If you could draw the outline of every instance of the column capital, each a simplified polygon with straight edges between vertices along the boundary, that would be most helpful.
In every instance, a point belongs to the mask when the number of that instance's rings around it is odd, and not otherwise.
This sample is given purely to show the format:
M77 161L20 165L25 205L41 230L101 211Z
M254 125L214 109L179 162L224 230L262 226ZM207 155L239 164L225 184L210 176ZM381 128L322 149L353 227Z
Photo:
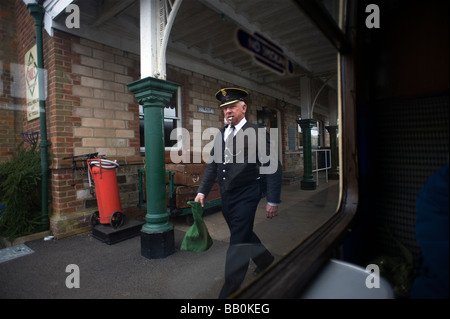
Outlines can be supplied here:
M328 131L330 133L336 132L336 131L338 128L338 126L336 125L332 126L325 126L325 127Z
M151 77L147 77L127 84L127 85L132 93L134 93L136 97L140 104L144 105L144 107L163 107L169 102L173 95L177 90L179 85L175 83Z
M305 128L311 128L315 125L317 124L317 120L313 119L300 119L302 120L297 120L297 123L300 125L302 129Z

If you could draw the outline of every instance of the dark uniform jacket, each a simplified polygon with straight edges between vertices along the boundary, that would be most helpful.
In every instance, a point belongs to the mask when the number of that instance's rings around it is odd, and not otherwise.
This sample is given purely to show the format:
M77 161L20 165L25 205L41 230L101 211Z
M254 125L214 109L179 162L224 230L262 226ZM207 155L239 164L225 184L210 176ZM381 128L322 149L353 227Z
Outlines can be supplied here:
M260 155L261 151L269 155L269 151L278 152L278 148L270 149L270 137L267 131L263 128L259 131L258 126L247 121L233 138L233 149L226 148L223 137L226 127L222 129L215 139L213 147L210 154L210 158L201 181L198 192L207 196L216 179L220 187L222 195L225 192L231 192L235 189L253 184L260 183L262 188L262 196L266 196L268 202L277 204L281 202L280 198L281 188L281 178L282 168L277 156L271 160L278 162L270 164L269 157ZM270 166L272 174L260 174ZM265 142L265 146L260 144ZM261 135L258 139L258 133Z

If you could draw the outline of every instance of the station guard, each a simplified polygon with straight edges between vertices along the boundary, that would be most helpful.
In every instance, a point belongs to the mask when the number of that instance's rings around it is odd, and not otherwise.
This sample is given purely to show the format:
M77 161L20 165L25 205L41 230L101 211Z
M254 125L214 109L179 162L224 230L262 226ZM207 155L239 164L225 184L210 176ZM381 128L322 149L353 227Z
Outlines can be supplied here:
M239 139L239 134L247 134L249 130L253 130L254 137L258 135L258 126L247 121L245 117L247 106L245 99L248 94L245 90L237 88L223 88L217 92L215 96L220 102L219 106L223 113L227 124L216 137L210 156L214 158L206 166L195 200L203 203L216 179L221 189L222 203L222 212L230 231L230 245L227 252L225 268L225 282L218 298L225 298L229 296L239 288L245 277L250 259L254 261L257 267L253 275L258 274L272 264L274 257L264 246L253 230L255 214L260 200L265 194L267 200L266 209L266 217L272 218L278 215L278 206L280 202L282 167L277 158L275 173L269 174L261 174L261 169L262 164L257 157L256 161L252 160L252 154L257 155L258 145L253 145L243 138ZM271 150L269 134L265 130L265 150ZM214 157L218 151L221 156ZM258 138L256 144L260 143L260 139ZM246 141L240 144L236 141Z

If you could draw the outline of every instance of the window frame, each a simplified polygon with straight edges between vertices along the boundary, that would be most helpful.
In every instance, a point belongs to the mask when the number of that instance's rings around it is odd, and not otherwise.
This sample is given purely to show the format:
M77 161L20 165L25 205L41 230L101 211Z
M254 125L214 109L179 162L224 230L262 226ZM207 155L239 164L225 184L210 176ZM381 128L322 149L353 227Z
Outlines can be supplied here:
M174 120L176 120L176 125L175 129L180 128L181 128L182 122L182 104L181 97L182 93L181 90L181 86L179 86L176 93L177 94L176 99L176 112L177 116L168 116L164 115L163 120L169 119ZM143 106L139 104L139 122L144 119L144 115ZM178 147L168 146L165 145L165 151L177 150L181 150L181 146ZM145 144L144 142L144 146L140 146L140 152L143 157L145 154ZM144 135L143 130L141 133L141 124L139 124L140 129L139 127L140 139ZM176 146L179 143L175 143Z

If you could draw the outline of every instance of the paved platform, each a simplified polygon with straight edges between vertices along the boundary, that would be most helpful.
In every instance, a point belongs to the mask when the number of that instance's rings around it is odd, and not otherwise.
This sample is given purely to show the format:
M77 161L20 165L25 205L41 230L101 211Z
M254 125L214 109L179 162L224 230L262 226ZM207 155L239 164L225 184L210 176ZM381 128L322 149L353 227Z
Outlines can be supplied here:
M45 298L68 299L72 298L101 299L145 298L158 299L216 299L223 283L225 255L228 247L229 232L220 211L204 217L214 243L208 251L199 253L180 251L181 243L188 228L185 217L174 218L176 252L167 258L150 260L140 255L140 236L135 237L109 245L97 239L88 233L58 240L33 240L25 243L34 253L0 263L0 298L36 299ZM261 201L255 221L255 231L266 246L275 256L277 260L286 254L304 238L327 220L336 210L339 194L337 181L329 181L329 183L321 182L315 191L303 191L298 184L283 187L280 214L277 218L270 220L265 218L264 206L265 202ZM70 280L74 270L66 269L70 265L77 265L80 275L79 288L67 288L65 280ZM253 280L254 266L251 262L246 282Z

